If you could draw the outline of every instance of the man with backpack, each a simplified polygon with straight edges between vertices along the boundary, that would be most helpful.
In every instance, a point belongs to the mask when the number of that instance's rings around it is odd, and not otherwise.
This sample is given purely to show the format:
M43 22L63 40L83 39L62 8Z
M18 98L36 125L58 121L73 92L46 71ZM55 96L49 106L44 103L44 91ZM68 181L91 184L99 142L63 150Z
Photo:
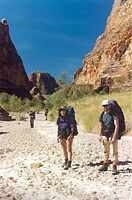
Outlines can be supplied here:
M101 126L100 127L99 141L101 142L103 139L104 151L104 161L103 166L99 168L99 171L107 171L108 169L108 163L110 151L110 144L114 145L113 146L113 170L112 174L114 175L118 174L117 168L118 158L118 139L117 139L119 128L119 118L116 113L113 114L110 109L111 105L109 100L104 100L102 101L102 105L104 109L104 111L100 116L99 121Z

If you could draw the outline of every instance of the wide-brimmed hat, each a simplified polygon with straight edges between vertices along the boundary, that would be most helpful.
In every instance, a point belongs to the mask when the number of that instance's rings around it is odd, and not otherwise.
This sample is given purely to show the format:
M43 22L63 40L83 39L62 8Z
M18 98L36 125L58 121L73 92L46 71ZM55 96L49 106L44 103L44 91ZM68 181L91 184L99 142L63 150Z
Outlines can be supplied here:
M69 110L65 107L67 106L63 106L57 110L59 111L59 112L63 110L66 110L67 113L68 111Z

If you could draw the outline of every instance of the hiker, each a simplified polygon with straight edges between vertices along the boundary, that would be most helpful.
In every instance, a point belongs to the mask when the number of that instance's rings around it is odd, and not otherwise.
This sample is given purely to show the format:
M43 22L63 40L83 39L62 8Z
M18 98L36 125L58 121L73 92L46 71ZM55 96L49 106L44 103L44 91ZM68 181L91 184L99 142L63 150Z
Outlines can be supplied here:
M73 135L74 131L72 119L71 121L67 114L68 113L68 109L67 108L63 106L64 107L62 107L58 110L59 112L59 116L57 120L58 129L57 134L57 139L58 143L60 141L62 146L65 160L62 166L63 166L65 170L66 170L71 167L72 159L72 145L74 136Z
M103 141L104 149L104 161L103 166L99 168L99 171L107 171L108 169L108 162L110 151L110 144L114 145L113 146L113 170L112 174L115 175L119 172L117 171L118 155L118 141L117 136L119 128L119 120L118 116L115 115L117 114L112 114L110 108L111 105L110 104L109 100L103 100L102 103L103 109L104 107L104 111L100 116L99 121L101 125L100 128L100 133L99 140L100 142Z
M31 128L34 128L34 124L35 116L35 111L31 110L30 111L29 115L30 117L30 124Z
M47 108L45 110L45 120L47 120L47 116L49 112Z

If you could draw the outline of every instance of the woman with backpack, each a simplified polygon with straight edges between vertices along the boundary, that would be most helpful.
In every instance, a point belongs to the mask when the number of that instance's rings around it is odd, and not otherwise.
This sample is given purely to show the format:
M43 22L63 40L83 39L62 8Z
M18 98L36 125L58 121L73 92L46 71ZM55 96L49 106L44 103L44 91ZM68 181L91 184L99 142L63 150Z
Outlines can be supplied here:
M58 143L60 141L62 146L65 160L63 164L64 169L66 169L66 170L71 167L72 157L72 145L74 136L73 135L74 131L73 124L72 120L67 116L68 112L67 108L63 106L64 107L62 107L58 110L59 112L59 117L57 119L58 130L57 133L57 139Z

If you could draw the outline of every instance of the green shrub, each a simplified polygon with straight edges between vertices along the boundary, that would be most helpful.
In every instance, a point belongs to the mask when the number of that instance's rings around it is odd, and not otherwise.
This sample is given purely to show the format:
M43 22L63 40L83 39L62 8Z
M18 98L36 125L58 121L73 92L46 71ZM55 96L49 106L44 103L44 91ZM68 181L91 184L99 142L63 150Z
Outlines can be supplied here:
M116 77L116 81L119 83L123 83L126 79L123 75L122 77Z
M26 98L22 100L16 96L14 95L10 95L6 93L1 93L0 96L0 102L1 106L7 110L8 111L16 112L20 112L24 111L25 112L29 112L30 109L33 108L37 110L38 111L39 111L44 108L44 103L41 101L34 98L31 100L30 100Z
M58 90L58 91L54 93L50 96L49 97L46 102L46 107L50 110L54 108L59 108L61 106L66 104L68 97L69 99L69 94L71 86L69 85L64 85L63 87Z
M68 105L68 102L72 100L77 100L82 98L87 95L90 95L94 92L89 88L91 87L86 86L82 86L76 87L72 89L71 90L71 85L66 84L64 85L63 86L59 88L60 89L48 98L46 103L46 107L51 110L51 109L60 107L60 106L64 105Z
M73 88L71 92L72 94L70 97L71 100L75 100L80 99L88 95L94 94L93 93L92 89L88 86L78 86L74 88Z
M51 110L48 116L48 119L52 121L56 121L56 120L58 116L58 110L56 109L52 109L54 110Z
M106 91L102 90L103 91L101 91L96 95L107 95Z
M0 104L8 104L9 100L9 95L6 93L4 92L0 94Z
M14 95L11 95L9 99L9 110L15 112L23 111L22 110L23 106L22 103L21 99L20 99Z
M39 111L43 109L44 107L44 103L42 101L35 98L34 97L31 101L30 99L30 107L34 108Z

